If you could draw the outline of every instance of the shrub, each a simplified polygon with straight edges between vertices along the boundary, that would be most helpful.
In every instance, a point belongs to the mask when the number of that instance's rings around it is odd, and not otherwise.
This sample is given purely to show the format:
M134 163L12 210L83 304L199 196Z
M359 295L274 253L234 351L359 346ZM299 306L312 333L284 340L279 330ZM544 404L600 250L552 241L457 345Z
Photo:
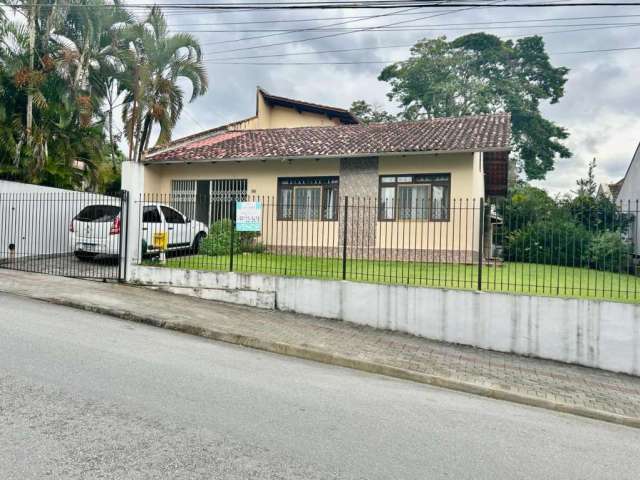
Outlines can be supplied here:
M245 253L266 253L266 247L263 243L255 241L251 241L249 242L243 242L241 246L241 251Z
M588 261L588 252L593 237L583 226L577 224L566 218L557 217L551 219L543 220L529 224L518 230L507 233L504 244L504 255L506 260L531 263L551 264L569 266L580 266Z
M218 221L211 225L208 236L202 240L199 253L205 255L213 256L230 255L233 224L230 219L224 219ZM241 239L239 235L234 235L234 252L239 252Z
M199 251L200 254L214 256L229 255L230 251L233 223L230 219L224 219L216 222L211 226L207 237L203 239ZM234 232L234 253L248 252L255 253L263 253L265 249L264 244L257 242L260 233L255 232Z
M603 196L593 197L580 195L574 198L566 200L561 203L563 210L567 212L576 223L581 223L586 229L595 234L600 232L613 231L627 232L632 221L632 217L628 213L624 213L624 209L629 207L625 205L618 206Z
M630 245L623 240L619 232L611 231L606 231L596 235L592 241L588 253L588 257L591 267L601 270L617 272L628 271L630 264L630 258L631 250Z

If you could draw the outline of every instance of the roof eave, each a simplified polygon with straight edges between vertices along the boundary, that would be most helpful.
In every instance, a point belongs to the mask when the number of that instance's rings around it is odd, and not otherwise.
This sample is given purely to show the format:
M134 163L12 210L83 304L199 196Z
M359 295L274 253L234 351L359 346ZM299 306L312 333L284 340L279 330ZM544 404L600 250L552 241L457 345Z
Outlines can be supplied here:
M305 160L328 159L351 158L368 157L375 156L379 157L400 156L430 155L447 154L455 154L485 152L510 152L512 147L489 147L482 148L447 150L409 151L379 152L321 155L282 156L248 157L210 158L192 160L176 159L159 160L155 161L151 158L147 158L141 162L146 165L175 164L208 163L239 162L256 161L277 160L281 161L296 160Z

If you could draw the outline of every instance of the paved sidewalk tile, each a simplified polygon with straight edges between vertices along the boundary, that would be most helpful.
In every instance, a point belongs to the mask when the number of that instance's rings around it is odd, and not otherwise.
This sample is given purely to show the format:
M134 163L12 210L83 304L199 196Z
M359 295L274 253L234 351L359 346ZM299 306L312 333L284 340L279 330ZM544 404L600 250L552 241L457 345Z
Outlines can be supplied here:
M286 313L225 304L159 292L145 288L4 270L0 270L0 291L18 294L60 303L81 304L88 308L98 308L134 318L151 317L173 329L188 325L187 331L198 333L198 329L214 329L222 333L254 337L261 340L309 348L317 351L417 372L573 406L608 412L640 419L640 378L572 365L432 341L399 333L386 332L342 322Z

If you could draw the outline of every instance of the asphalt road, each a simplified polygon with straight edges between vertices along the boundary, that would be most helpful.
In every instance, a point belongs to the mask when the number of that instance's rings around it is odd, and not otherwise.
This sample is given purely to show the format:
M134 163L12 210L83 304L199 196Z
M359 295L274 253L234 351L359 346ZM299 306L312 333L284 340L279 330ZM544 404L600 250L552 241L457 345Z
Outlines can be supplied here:
M40 478L187 479L538 479L638 479L640 468L640 430L585 419L250 350L80 311L0 294L0 476L3 480Z

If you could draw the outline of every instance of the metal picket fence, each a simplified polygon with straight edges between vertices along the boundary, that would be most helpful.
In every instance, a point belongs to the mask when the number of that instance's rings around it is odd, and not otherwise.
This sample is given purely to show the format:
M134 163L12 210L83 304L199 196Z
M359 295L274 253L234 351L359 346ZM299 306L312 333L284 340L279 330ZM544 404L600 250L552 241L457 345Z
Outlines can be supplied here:
M126 229L123 219L127 216L128 200L127 191L114 195L107 195L69 191L47 193L40 192L24 193L0 193L0 268L72 277L119 280L124 278L126 266L124 261L126 245Z
M616 299L626 301L640 301L640 280L636 275L636 238L638 205L615 205L611 202L562 208L552 211L529 211L514 202L477 199L445 199L439 202L428 199L401 198L390 204L374 198L325 198L308 190L298 198L279 198L267 196L191 196L149 193L137 201L142 227L139 237L144 253L142 263L189 269L246 272L315 278L562 296ZM239 232L236 215L239 202L256 202L260 203L259 232ZM157 242L165 234L165 246Z

